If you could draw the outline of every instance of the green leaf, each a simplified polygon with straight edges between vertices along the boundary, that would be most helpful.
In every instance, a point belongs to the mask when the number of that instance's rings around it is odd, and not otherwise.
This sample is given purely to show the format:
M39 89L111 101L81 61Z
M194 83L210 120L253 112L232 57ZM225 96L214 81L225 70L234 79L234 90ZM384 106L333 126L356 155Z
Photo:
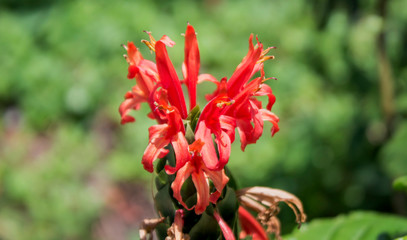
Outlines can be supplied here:
M407 219L400 217L382 213L357 211L359 212L354 212L348 215L341 215L337 217L328 219L317 219L308 224L304 225L300 230L297 230L293 233L284 237L283 239L294 240L322 239L325 240L341 240L345 239L360 240L382 239L385 236L393 236L393 238L407 233Z
M156 193L154 200L157 211L160 213L160 216L168 217L170 218L170 222L174 222L175 207L174 207L172 198L170 192L170 186L171 185L167 184Z
M189 233L191 239L201 239L203 240L218 239L218 238L220 234L219 226L214 217L209 214L210 210L213 210L208 207L208 208L202 215L200 219L197 224L193 227Z
M196 105L190 112L187 118L190 122L190 124L192 131L195 131L196 126L199 119L199 117L201 112L199 106L200 105Z
M226 192L224 198L217 203L217 207L219 210L219 212L222 217L227 223L229 226L233 227L236 220L237 212L239 206L238 203L236 195L234 189L231 188L227 186L225 190Z
M398 191L403 191L407 192L407 176L402 176L404 177L400 177L394 180L393 184L393 188Z

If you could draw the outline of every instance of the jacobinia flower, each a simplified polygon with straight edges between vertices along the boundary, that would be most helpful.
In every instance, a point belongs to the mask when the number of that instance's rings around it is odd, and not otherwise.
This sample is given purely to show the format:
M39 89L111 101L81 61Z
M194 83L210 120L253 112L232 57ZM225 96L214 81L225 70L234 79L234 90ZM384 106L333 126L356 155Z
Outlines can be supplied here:
M192 156L190 161L189 161L181 168L178 171L175 179L171 186L173 190L174 194L174 198L178 200L186 209L191 210L184 202L181 195L181 188L183 184L190 175L197 191L197 202L195 206L195 213L200 214L204 212L206 208L209 204L209 202L216 203L223 189L227 183L229 179L226 175L224 169L216 171L211 170L206 167L202 159L201 150L202 146L206 144L199 139L190 145L189 150ZM207 179L210 179L213 183L215 187L216 191L210 194L210 190Z
M122 124L135 121L134 117L129 114L131 110L138 110L143 102L147 103L151 110L149 117L155 119L158 123L149 128L149 142L142 159L143 167L150 172L154 171L153 163L156 159L164 157L169 152L166 147L171 144L175 154L176 161L175 166L165 165L166 174L176 174L175 180L172 184L175 199L183 206L188 209L181 196L181 188L187 178L191 177L197 192L197 201L194 207L197 214L201 214L211 202L215 203L221 194L223 189L228 181L224 168L229 160L231 145L235 139L235 129L237 129L240 137L242 151L249 144L257 142L263 131L263 121L270 121L273 125L271 132L273 136L279 129L277 116L271 112L275 99L270 87L264 83L267 79L262 66L266 60L274 57L266 55L271 48L263 49L263 45L257 39L257 44L253 46L253 34L249 39L249 51L228 81L225 77L219 81L210 74L199 74L200 64L200 55L195 30L189 23L185 33L185 59L182 67L183 79L179 78L167 52L167 47L171 47L175 44L167 35L156 41L148 31L150 41L142 40L155 54L156 63L143 58L140 52L131 41L124 47L127 51L126 59L129 65L128 70L128 79L136 79L136 85L125 95L125 99L119 109ZM218 86L213 93L207 96L208 103L204 107L198 119L194 133L193 139L187 139L185 135L188 127L188 109L192 110L196 106L197 84L203 81L209 81L214 83ZM189 109L187 106L181 84L186 84L189 98ZM259 96L268 96L268 103L266 107L262 108L262 102L255 98ZM214 184L214 188L210 188L210 182ZM253 78L258 71L260 76Z

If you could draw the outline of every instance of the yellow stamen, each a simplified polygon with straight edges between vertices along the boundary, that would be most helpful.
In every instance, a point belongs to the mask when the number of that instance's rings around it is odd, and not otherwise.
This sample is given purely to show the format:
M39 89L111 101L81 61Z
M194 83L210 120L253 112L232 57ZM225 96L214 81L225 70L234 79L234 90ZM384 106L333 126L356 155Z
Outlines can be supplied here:
M223 108L224 106L228 106L234 104L235 102L236 101L232 99L231 101L222 101L216 104L217 107L219 108Z
M154 44L146 40L141 40L141 42L145 44L150 50L155 52L155 42Z
M149 31L145 31L149 36L150 41L145 40L141 40L141 42L147 45L147 48L148 46L150 50L155 52L155 47L156 41Z
M256 62L257 64L262 63L268 60L276 58L272 55L270 56L260 56L259 60Z

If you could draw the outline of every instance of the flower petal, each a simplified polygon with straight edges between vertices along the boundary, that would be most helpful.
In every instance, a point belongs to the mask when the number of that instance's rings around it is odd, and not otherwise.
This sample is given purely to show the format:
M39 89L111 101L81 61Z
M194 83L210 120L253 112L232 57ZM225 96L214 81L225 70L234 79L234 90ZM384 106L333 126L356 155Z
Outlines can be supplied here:
M165 134L167 130L168 125L167 124L163 124L159 125L154 125L149 128L149 133L150 137L149 144L146 149L142 158L142 163L146 171L153 172L153 161L157 159L162 153L166 151L165 148L170 142L170 140L162 136L166 135Z
M214 211L214 216L220 227L222 231L223 235L225 239L226 240L235 240L235 237L231 229L227 224L221 217L217 211Z
M247 210L240 206L238 210L239 216L239 220L242 228L242 232L241 233L240 238L245 238L247 234L248 235L251 235L253 240L268 240L267 234L266 233L260 224Z
M276 98L274 94L272 93L272 89L268 85L263 83L263 84L260 85L260 90L256 92L255 96L267 96L268 98L268 103L266 108L267 110L271 110L271 109L274 104L276 100Z
M209 196L210 198L209 191L209 186L205 174L202 170L203 169L195 169L195 171L191 173L192 177L192 180L195 186L197 193L197 202L195 206L195 213L199 215L203 213L206 209L206 208L209 204Z
M203 170L204 168L205 173L208 177L213 183L216 189L216 191L210 195L210 200L212 203L216 203L216 202L220 196L221 192L222 194L223 189L226 185L228 183L229 179L226 175L224 169L217 171L212 171L204 167Z
M268 121L272 123L274 125L272 126L271 133L273 137L275 133L279 131L279 125L278 127L279 118L275 114L268 110L264 109L260 109L259 111L260 111L263 121Z
M212 138L211 130L207 127L205 121L201 121L198 125L197 130L195 134L195 138L205 143L202 147L201 152L202 158L204 162L205 166L211 169L216 169L216 167L218 163L218 159Z
M168 98L171 104L177 108L180 112L183 119L187 118L187 112L185 104L185 100L183 94L180 82L176 72L170 59L167 52L165 43L163 40L159 40L155 45L156 55L156 60L158 72L160 76L161 83L163 88L167 90L168 94Z
M241 89L247 82L252 75L253 69L260 56L263 49L261 42L256 49L253 45L253 35L251 35L249 39L249 50L247 54L237 68L228 82L228 93L230 97L232 97L239 93Z
M173 138L171 142L175 153L176 159L176 166L174 167L169 166L169 165L165 166L166 173L171 175L173 174L186 164L190 159L190 155L188 149L188 143L183 133L182 132L178 132L178 134Z
M127 92L125 96L125 100L123 101L119 107L119 112L121 116L121 124L124 124L130 122L134 122L135 120L135 118L129 115L129 112L133 109L139 109L141 102L145 101L144 100L136 94L133 93L129 91L130 92Z
M181 195L181 190L182 186L194 170L194 167L188 162L181 168L178 171L175 179L171 185L172 191L173 189L173 194L174 198L178 200L184 208L185 208L189 210L193 209L188 207L184 202Z
M185 33L185 58L184 62L186 70L186 80L185 82L188 88L189 93L190 105L190 109L194 108L196 104L196 86L197 84L200 65L200 56L199 51L198 44L195 31L193 27L188 24L187 29Z

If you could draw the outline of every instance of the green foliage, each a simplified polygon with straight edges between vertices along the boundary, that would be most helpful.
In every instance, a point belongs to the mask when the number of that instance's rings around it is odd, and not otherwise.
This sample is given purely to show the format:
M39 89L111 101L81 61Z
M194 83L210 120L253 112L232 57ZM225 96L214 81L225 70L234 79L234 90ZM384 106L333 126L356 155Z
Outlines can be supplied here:
M404 177L400 177L394 180L393 184L393 188L396 190L401 191L403 191L407 193L407 176L402 176Z
M229 167L241 187L261 185L287 190L299 196L310 219L317 217L332 216L358 208L391 211L391 181L406 174L407 102L406 92L407 66L406 49L407 1L388 1L386 20L380 16L377 9L378 1L316 1L298 0L295 5L288 1L255 0L251 1L187 1L183 0L165 1L94 1L4 0L0 5L0 239L91 239L91 228L106 209L104 191L89 184L95 182L102 185L101 189L122 182L151 181L151 175L142 168L140 161L148 141L148 127L156 123L147 119L148 108L145 104L135 113L136 123L120 126L117 110L125 92L136 82L126 80L127 67L120 44L133 40L148 60L154 57L139 41L148 37L142 30L150 30L156 38L167 33L177 44L168 51L179 74L184 55L182 35L188 20L198 32L201 61L201 73L211 73L218 79L230 76L247 51L247 40L250 33L256 34L265 46L278 46L271 52L277 59L265 63L266 77L278 77L278 81L268 81L278 99L273 110L280 118L280 132L270 139L269 126L266 122L264 136L254 145L249 145L243 154L240 149L238 136L233 146ZM393 121L388 124L381 108L379 61L377 53L377 38L383 26L386 33L386 48L390 63L395 96ZM198 87L199 101L202 109L205 95L216 87L210 83L203 83ZM284 232L292 230L292 216L281 211Z
M407 231L407 219L390 215L371 212L365 212L361 211L359 212L354 212L347 215L343 215L329 219L316 219L290 235L284 236L284 239L292 240L319 239L333 240L352 239L356 240L387 239L393 239L398 236L403 236Z

